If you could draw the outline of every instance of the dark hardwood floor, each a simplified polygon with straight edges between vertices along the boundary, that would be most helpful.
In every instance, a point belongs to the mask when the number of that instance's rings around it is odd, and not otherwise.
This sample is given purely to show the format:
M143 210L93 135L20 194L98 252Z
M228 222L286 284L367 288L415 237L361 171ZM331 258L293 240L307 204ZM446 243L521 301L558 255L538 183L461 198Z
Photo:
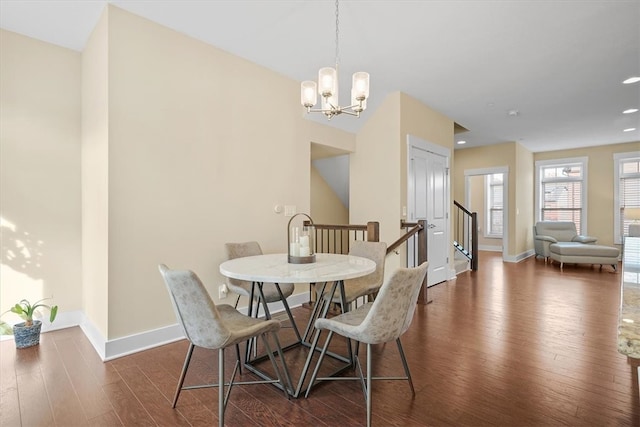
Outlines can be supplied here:
M373 424L384 426L640 426L638 386L627 358L616 351L620 274L609 267L567 266L561 274L559 267L531 258L518 264L502 263L499 254L483 253L479 273L464 273L456 280L429 288L433 303L418 307L412 326L402 339L417 391L414 399L405 381L373 383ZM186 340L103 363L78 327L43 334L40 346L16 351L13 341L0 342L0 424L4 426L100 426L211 425L217 423L217 389L184 391L175 410L170 405L187 347ZM286 400L281 392L271 385L234 387L226 415L227 426L357 426L365 424L365 406L361 389L356 382L328 382L315 387L308 398ZM216 381L217 353L196 348L186 383ZM401 374L397 350L394 344L375 347L374 362L377 375ZM307 320L308 308L296 308L293 312L302 325ZM299 367L303 354L287 353L288 362ZM282 329L283 342L292 336L289 329Z

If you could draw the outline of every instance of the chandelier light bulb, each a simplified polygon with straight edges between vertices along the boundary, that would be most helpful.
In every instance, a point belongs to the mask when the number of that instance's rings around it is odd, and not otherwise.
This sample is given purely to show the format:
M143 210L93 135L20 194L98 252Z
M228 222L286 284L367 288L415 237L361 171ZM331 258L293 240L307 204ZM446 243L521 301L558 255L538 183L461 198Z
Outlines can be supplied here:
M361 101L367 99L369 95L369 74L365 72L355 72L352 77L352 86L356 100Z
M337 73L335 69L330 67L324 67L319 70L318 77L318 83L319 85L318 90L319 94L325 97L329 97L333 95L337 92Z
M301 85L301 102L304 107L310 108L316 105L317 101L317 86L316 82L312 81L304 81Z

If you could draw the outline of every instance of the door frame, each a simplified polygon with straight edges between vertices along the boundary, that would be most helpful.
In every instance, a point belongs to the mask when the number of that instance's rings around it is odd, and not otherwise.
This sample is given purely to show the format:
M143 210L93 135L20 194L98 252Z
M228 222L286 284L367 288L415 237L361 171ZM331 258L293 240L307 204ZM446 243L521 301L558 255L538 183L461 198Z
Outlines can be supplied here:
M448 148L425 140L425 139L409 134L407 134L406 142L407 146L406 156L407 184L407 208L405 218L408 218L411 212L415 212L414 188L411 176L412 171L411 164L411 151L412 147L426 151L446 158L446 178L445 178L447 189L445 192L446 196L446 200L445 205L447 210L446 215L447 220L444 227L445 241L450 242L451 230L451 169L451 150ZM448 280L455 278L455 271L451 265L453 257L453 245L446 247L447 251Z
M507 260L508 255L509 221L509 166L501 166L499 167L473 169L464 170L465 182L465 206L469 206L470 200L470 177L475 176L485 176L491 174L503 173L503 221L502 250L503 261Z

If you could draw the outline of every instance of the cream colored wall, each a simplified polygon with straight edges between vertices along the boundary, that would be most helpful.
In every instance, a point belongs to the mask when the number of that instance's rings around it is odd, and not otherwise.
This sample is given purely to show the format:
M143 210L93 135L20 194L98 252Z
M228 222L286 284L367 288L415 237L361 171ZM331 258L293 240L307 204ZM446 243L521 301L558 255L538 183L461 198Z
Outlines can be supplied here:
M82 156L81 164L82 176L82 288L84 313L97 330L106 338L108 334L109 278L108 274L109 254L109 182L109 122L108 109L109 105L108 30L108 10L105 10L89 39L82 55Z
M310 141L322 142L334 135L339 144L349 144L343 132L336 132L303 118L299 104L290 101L299 98L299 83L242 59L111 6L109 16L109 339L120 337L174 323L175 319L157 268L159 262L165 263L171 267L192 269L198 273L215 299L218 287L224 280L217 268L226 258L224 242L258 240L266 253L286 251L287 217L273 212L276 204L296 205L298 212L310 212ZM122 308L141 301L135 311L122 316Z
M514 175L515 181L515 212L511 212L514 219L515 217L515 254L523 254L532 249L534 245L533 240L532 226L534 223L534 202L535 176L533 154L521 145L515 142L516 167L510 175Z
M516 167L516 150L515 143L506 143L494 145L474 148L460 149L455 151L453 172L454 190L454 196L456 200L464 202L465 198L465 170L490 168L505 167L509 168L508 189L509 206L506 214L508 217L508 228L507 249L508 255L514 256L518 255L516 239L516 229L522 226L515 221L515 211L514 204L515 200L517 172Z
M349 224L349 211L337 195L312 164L311 171L310 198L311 202L310 215L317 224Z
M350 155L350 196L349 223L354 224L365 224L369 221L378 221L380 225L380 240L391 245L399 236L400 205L401 201L400 188L401 183L399 142L400 138L400 93L395 93L388 96L375 111L365 111L366 122L357 135L356 151ZM387 259L386 270L390 271L401 264L397 255L389 255Z
M342 152L354 152L356 148L356 135L352 133L333 128L310 120L304 120L304 126L301 130L305 140L340 150Z
M401 93L401 136L399 144L400 152L400 173L401 181L400 192L401 204L399 210L403 206L407 206L407 136L412 135L418 137L427 142L441 146L450 150L451 157L449 166L452 167L454 154L453 148L454 140L454 121L437 111L432 109L409 95ZM453 183L450 181L450 206L453 206ZM449 249L449 255L450 265L453 266L453 245ZM450 222L453 223L453 215ZM396 223L400 222L398 217Z
M53 297L52 303L59 305L60 312L80 310L82 305L81 285L80 162L80 54L0 29L0 231L1 235L0 264L0 312L4 312L12 305L24 298L34 301L46 297ZM16 319L3 316L3 320L13 323Z
M534 161L551 160L578 157L588 157L587 196L587 234L598 237L598 244L613 245L614 239L614 168L613 154L640 151L640 142L633 142L624 144L616 144L578 149L538 153L534 153Z
M402 208L407 202L407 135L411 134L433 143L453 149L453 121L405 94L398 92L389 95L375 112L366 112L369 116L366 123L358 134L356 152L350 156L351 185L350 190L350 223L363 224L369 221L380 221L380 240L390 244L396 241L403 232L400 228L402 216ZM403 255L388 255L386 267L388 272L406 263Z

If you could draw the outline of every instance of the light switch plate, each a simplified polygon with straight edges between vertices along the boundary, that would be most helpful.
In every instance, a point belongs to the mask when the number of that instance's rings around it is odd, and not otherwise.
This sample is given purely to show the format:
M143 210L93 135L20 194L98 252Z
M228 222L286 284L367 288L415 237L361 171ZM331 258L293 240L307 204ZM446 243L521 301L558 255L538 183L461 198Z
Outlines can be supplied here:
M284 215L290 217L296 214L296 206L294 205L285 205L284 210Z

